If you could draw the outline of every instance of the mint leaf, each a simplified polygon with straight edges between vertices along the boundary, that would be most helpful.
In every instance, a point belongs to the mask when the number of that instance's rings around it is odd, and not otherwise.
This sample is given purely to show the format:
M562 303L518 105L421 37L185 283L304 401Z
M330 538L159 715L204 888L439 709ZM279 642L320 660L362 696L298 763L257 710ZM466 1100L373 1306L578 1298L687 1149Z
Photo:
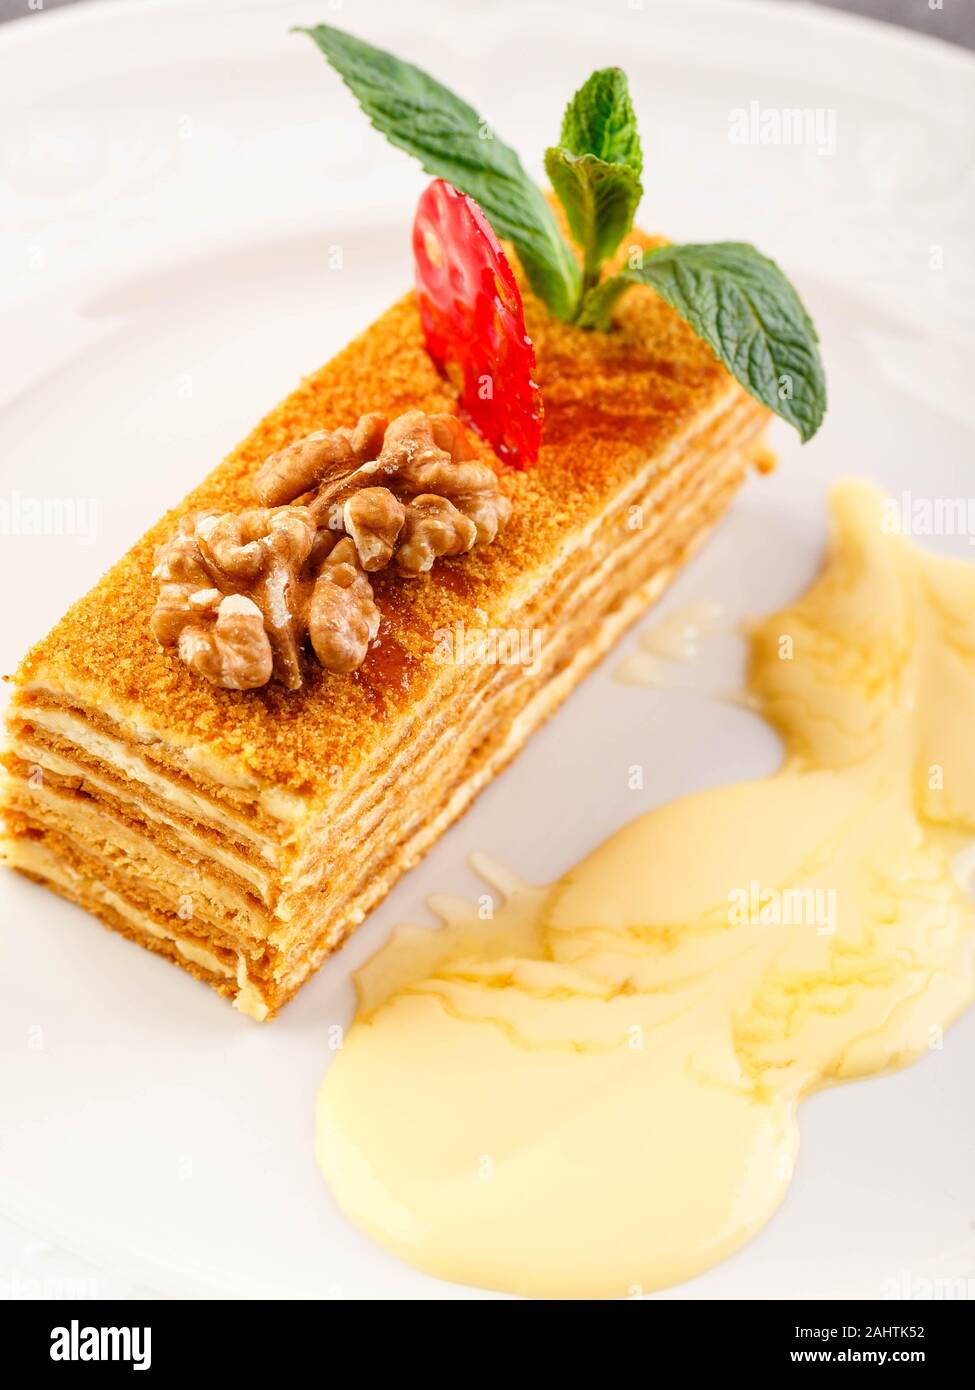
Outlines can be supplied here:
M329 25L298 30L310 36L355 96L371 123L392 143L417 158L428 174L443 178L478 202L498 236L512 241L531 287L557 318L572 319L578 306L581 282L579 266L541 191L526 173L516 153L493 134L470 106L420 69Z
M591 155L605 162L627 165L639 179L642 172L642 154L635 115L630 99L627 80L622 70L614 67L595 71L575 94L565 112L560 140L561 146L570 154L578 156Z
M572 235L583 249L586 281L594 283L600 263L613 253L632 225L634 213L642 195L642 187L638 176L627 164L607 162L591 154L576 156L564 149L552 147L546 151L545 166L553 188L563 206Z
M546 151L545 164L552 186L564 208L571 232L584 253L584 293L596 285L600 263L612 254L630 228L641 196L642 152L625 74L618 68L596 70L570 100L563 119L560 145Z
M642 268L624 270L586 295L579 318L582 327L607 327L613 308L621 293L632 283L649 285L684 318L748 392L796 428L805 443L820 427L826 408L826 386L816 330L794 287L775 263L744 242L662 246L646 253Z

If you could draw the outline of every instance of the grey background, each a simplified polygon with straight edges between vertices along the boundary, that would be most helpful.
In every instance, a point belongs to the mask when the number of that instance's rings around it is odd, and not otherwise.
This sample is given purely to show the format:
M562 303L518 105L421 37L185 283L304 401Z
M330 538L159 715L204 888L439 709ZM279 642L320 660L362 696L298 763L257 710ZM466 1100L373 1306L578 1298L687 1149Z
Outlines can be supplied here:
M851 12L907 27L928 35L975 49L975 0L764 0L768 4L810 3ZM0 22L29 15L39 19L43 13L66 4L85 3L85 0L33 0L42 5L41 12L31 8L30 0L0 0Z

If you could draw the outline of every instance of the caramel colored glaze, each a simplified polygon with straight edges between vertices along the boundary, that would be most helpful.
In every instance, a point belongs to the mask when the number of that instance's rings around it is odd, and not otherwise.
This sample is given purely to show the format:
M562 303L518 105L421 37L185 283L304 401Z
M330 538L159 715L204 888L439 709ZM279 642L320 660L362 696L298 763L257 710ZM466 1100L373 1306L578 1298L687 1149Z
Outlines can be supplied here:
M384 616L381 623L378 640L369 651L361 667L351 675L354 682L367 693L378 713L384 714L388 703L395 700L399 692L409 693L415 674L419 669L414 656L394 635L388 616Z
M649 289L635 288L624 298L613 334L586 333L550 319L540 304L527 296L527 322L537 347L539 379L546 399L546 431L538 466L524 474L502 469L485 445L480 451L499 471L515 505L512 520L495 544L409 583L385 577L375 586L383 620L380 644L352 676L327 676L317 669L298 693L274 686L243 693L211 687L156 644L148 625L158 586L151 577L153 552L187 510L228 510L253 505L252 476L269 454L312 430L354 423L363 412L381 411L391 417L412 406L429 411L454 410L454 390L438 376L423 346L414 296L409 293L322 369L303 380L208 477L140 540L26 657L16 679L69 688L96 705L108 708L175 743L193 747L260 784L286 787L320 804L328 799L337 765L351 776L382 742L385 725L417 701L442 671L433 658L436 631L483 609L491 623L504 619L521 582L540 566L549 565L568 535L596 519L636 469L663 450L694 420L734 399L741 391L692 331Z
M464 566L464 561L445 559L440 562L437 571L437 576L442 587L451 593L463 599L470 600L474 594L474 585L467 573Z

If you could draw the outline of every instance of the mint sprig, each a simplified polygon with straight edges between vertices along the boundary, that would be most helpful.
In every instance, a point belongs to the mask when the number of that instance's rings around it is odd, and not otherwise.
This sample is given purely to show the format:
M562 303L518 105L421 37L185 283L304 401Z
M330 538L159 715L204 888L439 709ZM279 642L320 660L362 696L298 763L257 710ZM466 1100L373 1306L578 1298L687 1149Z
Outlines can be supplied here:
M581 287L580 267L543 194L526 173L517 154L498 137L468 104L419 68L329 25L299 30L312 39L355 96L372 124L392 143L417 158L427 172L448 181L478 202L498 236L512 241L532 289L558 318L571 319L578 309Z
M468 104L420 69L329 25L304 29L352 91L373 125L395 145L416 157L428 173L443 178L477 201L499 237L512 241L530 285L554 317L590 330L609 330L618 298L633 284L649 285L683 317L747 391L797 429L804 443L818 430L826 408L826 387L816 331L796 291L779 268L749 244L733 242L662 247L645 253L643 263L600 281L601 269L630 229L641 195L642 151L625 75L617 67L595 71L572 98L564 115L559 144L546 151L546 170L581 253L582 267L562 234L546 199L526 173L516 153L499 139Z
M552 186L563 207L572 234L583 253L584 294L598 282L600 265L611 256L632 225L641 196L642 150L625 74L617 67L595 71L570 100L563 119L559 146L547 149L544 163Z
M796 291L778 266L747 243L728 242L664 246L644 253L644 265L625 270L603 282L585 297L579 323L589 328L607 328L618 297L633 283L651 286L705 340L728 370L753 396L796 428L804 443L817 432L826 410L826 386L816 330Z

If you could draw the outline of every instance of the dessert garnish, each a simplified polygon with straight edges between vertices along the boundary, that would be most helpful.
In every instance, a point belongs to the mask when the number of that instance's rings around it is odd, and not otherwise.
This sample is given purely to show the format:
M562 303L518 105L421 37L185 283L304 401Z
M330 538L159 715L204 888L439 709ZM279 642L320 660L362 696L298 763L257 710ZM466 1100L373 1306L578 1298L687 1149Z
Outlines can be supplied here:
M438 557L462 555L477 546L491 544L510 515L511 502L500 490L494 469L479 460L458 418L412 409L389 423L377 413L362 416L355 427L319 431L300 439L268 458L255 477L255 491L263 506L238 513L186 515L176 534L157 549L153 574L161 586L151 621L152 631L162 646L175 647L184 663L213 684L235 690L255 689L273 678L291 690L303 685L308 642L322 667L333 674L353 671L362 664L381 623L369 576L388 567L405 579L427 572Z
M459 406L500 458L518 468L536 461L541 440L542 403L535 375L535 352L525 327L523 303L513 271L485 215L474 200L439 178L427 188L419 200L413 231L418 307L428 350L440 370L459 387Z
M349 87L373 125L395 145L416 157L427 171L475 200L499 239L511 241L532 291L556 318L590 331L611 331L617 303L632 285L650 285L694 330L747 391L797 429L803 443L816 434L826 409L826 388L816 330L795 289L777 265L749 244L740 242L628 247L619 255L642 194L642 150L625 74L618 68L597 69L573 96L564 115L559 143L546 151L545 167L580 255L568 244L550 206L516 154L470 106L421 69L330 25L304 29Z

